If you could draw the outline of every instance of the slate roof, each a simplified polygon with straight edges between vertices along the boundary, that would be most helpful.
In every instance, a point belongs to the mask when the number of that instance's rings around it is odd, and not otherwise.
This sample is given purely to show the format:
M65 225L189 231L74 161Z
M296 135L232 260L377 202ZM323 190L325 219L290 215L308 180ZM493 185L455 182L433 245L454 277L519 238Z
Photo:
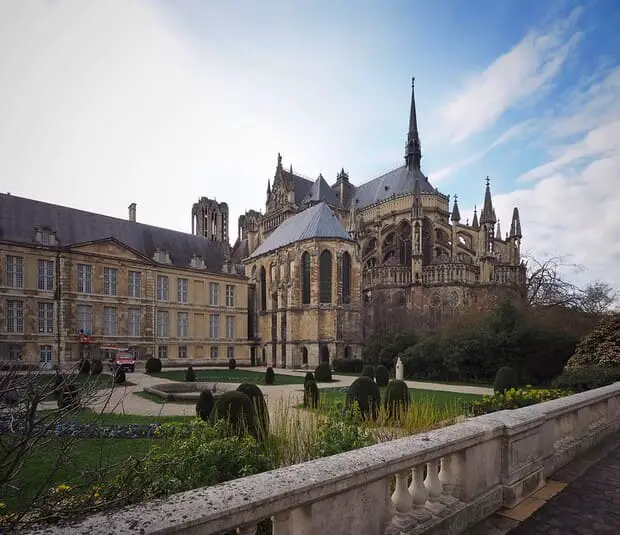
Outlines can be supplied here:
M297 175L286 170L282 169L282 176L284 180L290 180L293 185L294 197L294 201L296 204L300 204L313 185L313 182L310 180Z
M402 166L357 187L352 197L351 203L357 210L384 200L394 195L399 195L413 192L416 176L419 180L420 184L420 189L422 193L435 193L435 188L429 183L428 178L424 176L422 172L414 168L410 169L406 166Z
M254 258L298 241L315 238L338 238L351 241L350 237L334 213L326 203L322 202L299 213L280 224L255 251L248 258Z
M30 199L0 193L0 240L32 244L35 233L35 227L48 228L55 233L62 246L66 246L113 238L151 259L156 249L168 251L173 266L189 268L192 255L202 256L209 271L221 272L225 257L224 248L228 246L203 237L153 226Z
M319 176L312 186L310 190L303 199L302 204L318 202L325 202L328 204L335 206L339 204L338 198L335 192L330 187L321 175Z

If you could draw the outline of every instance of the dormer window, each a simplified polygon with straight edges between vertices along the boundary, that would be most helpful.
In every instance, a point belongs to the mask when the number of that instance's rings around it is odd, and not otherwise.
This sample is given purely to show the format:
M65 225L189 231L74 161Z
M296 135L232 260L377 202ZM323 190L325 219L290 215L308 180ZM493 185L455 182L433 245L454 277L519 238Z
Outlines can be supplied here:
M161 250L158 248L155 252L153 256L153 260L156 262L164 264L171 264L171 260L170 255L168 251Z
M190 267L196 269L206 269L206 264L203 257L195 255L192 255L192 257L190 261Z
M56 241L55 234L48 228L35 228L35 242L39 243L46 246L51 246L56 245Z

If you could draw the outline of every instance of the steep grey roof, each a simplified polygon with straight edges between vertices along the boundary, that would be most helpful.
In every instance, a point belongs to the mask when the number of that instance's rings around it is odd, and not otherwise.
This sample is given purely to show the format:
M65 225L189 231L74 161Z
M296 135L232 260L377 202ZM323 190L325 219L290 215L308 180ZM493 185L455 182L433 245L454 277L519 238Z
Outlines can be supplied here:
M311 188L314 183L310 180L302 177L283 169L282 172L282 176L285 180L289 180L293 183L294 198L294 202L299 205L306 195Z
M227 245L212 241L202 237L162 228L30 199L0 193L0 240L4 240L31 244L35 235L35 227L48 228L55 233L62 246L67 246L110 238L115 239L148 258L152 258L156 249L168 251L173 266L189 268L192 255L202 256L209 271L221 271L224 261L224 249Z
M334 213L326 203L322 202L305 210L286 220L276 228L258 248L251 254L249 258L257 257L298 241L314 238L338 238L347 240L351 239Z
M421 171L414 168L409 169L404 165L357 187L353 196L352 204L357 210L384 200L394 195L399 195L413 192L416 176L419 180L421 193L433 193L436 191Z
M328 204L335 206L339 204L338 198L335 192L330 187L324 179L322 175L319 176L312 186L310 190L303 199L302 204L317 202L325 202Z

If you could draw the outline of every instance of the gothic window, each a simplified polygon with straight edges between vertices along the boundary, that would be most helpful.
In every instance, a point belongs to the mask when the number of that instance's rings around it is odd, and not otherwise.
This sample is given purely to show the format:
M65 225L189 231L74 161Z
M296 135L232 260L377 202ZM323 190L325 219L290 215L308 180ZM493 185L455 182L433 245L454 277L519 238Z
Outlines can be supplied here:
M325 250L320 254L319 265L320 297L320 303L332 303L332 254L329 250Z
M266 282L266 271L263 265L260 270L260 310L265 312L266 308L267 297Z
M301 260L301 282L302 304L310 304L311 295L310 286L310 282L311 278L310 273L310 256L309 252L305 251L302 255Z
M405 266L409 266L411 262L412 241L411 238L411 228L407 222L403 222L400 226L399 233L399 240L398 244L399 248L399 261L400 265Z
M342 259L342 293L343 303L346 304L350 303L351 285L351 258L348 252L344 252Z

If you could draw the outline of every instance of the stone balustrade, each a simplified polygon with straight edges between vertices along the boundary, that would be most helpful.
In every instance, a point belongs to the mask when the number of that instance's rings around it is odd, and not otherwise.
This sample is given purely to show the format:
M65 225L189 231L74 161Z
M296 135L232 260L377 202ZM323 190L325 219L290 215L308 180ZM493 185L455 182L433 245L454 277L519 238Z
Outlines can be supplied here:
M424 267L422 276L424 285L437 285L455 283L464 283L473 284L479 282L480 274L480 270L478 266L464 263L448 263L444 264L432 264Z
M101 513L75 523L41 528L30 532L51 534L70 533L96 535L114 533L202 535L224 534L236 530L239 535L254 535L259 521L271 518L274 535L340 535L457 534L504 506L513 507L542 486L546 478L580 452L601 441L604 437L620 428L620 382L602 388L511 411L503 411L478 417L444 428L293 466L175 495L168 498L109 513Z
M526 267L521 265L516 266L508 265L498 265L494 267L494 282L501 284L505 284L524 285L526 278Z
M384 286L388 287L401 286L406 286L412 283L412 271L410 267L404 266L397 266L384 265L365 270L363 274L363 289Z

